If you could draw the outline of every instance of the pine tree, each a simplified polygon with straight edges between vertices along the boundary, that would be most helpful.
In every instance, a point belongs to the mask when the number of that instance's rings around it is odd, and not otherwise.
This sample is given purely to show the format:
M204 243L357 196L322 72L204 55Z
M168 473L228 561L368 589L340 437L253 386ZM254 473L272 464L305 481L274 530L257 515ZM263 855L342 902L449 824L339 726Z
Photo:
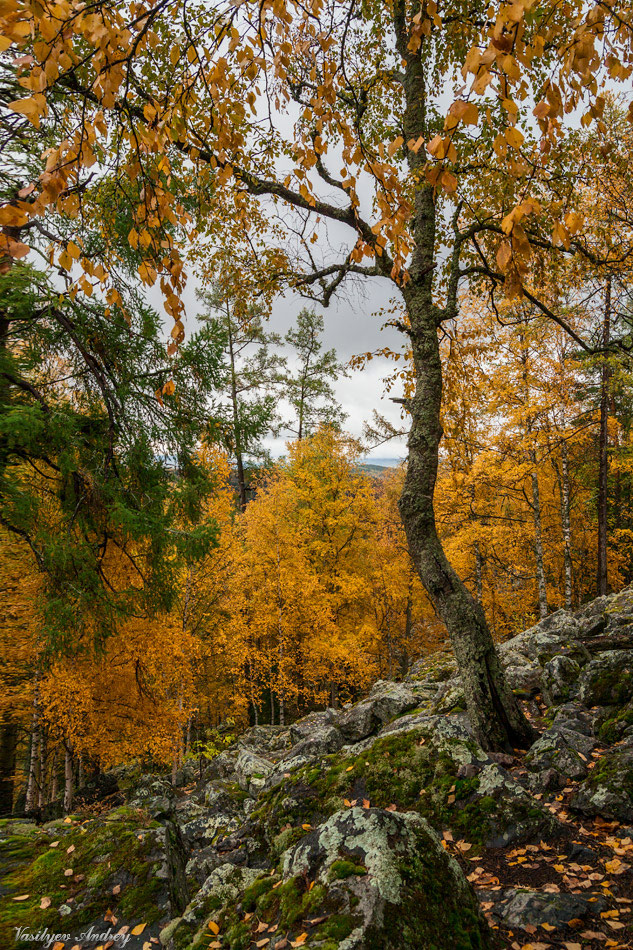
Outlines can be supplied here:
M324 322L321 315L310 309L303 309L298 315L295 326L289 330L284 339L287 346L292 348L294 352L291 362L296 364L296 369L287 371L283 379L285 397L295 412L293 418L286 423L286 428L299 440L312 434L320 423L339 427L347 417L336 399L332 383L346 374L343 366L339 363L334 348L323 352L321 338L324 328Z
M282 342L277 335L264 331L264 309L255 302L245 301L238 296L236 291L226 280L218 280L211 290L199 292L199 298L205 309L201 317L214 339L222 347L223 357L220 382L223 400L214 407L214 419L209 428L211 437L221 442L236 462L240 509L245 510L248 495L246 466L248 458L263 457L261 439L277 428L278 420L274 390L283 366L283 359L271 349Z

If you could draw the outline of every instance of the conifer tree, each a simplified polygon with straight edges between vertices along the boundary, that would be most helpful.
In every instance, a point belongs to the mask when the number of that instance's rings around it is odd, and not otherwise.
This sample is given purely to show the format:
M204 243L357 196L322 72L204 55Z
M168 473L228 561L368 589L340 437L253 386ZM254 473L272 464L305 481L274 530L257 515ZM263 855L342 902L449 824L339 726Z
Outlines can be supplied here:
M315 311L304 308L297 317L295 325L287 333L283 341L294 351L291 361L297 369L288 369L283 379L285 397L294 411L294 417L286 423L286 428L299 440L313 433L319 424L341 425L346 417L336 399L332 383L345 374L344 367L339 363L334 348L323 352L321 338L324 328L323 317Z
M246 468L248 458L263 457L261 439L276 429L278 424L277 399L274 392L283 366L283 359L272 349L281 343L279 336L266 331L264 325L264 308L257 302L243 299L228 281L219 279L211 289L198 293L205 309L201 318L223 353L219 385L224 398L214 406L214 418L209 430L211 437L222 443L231 456L235 459L240 507L244 511L247 500L247 479Z

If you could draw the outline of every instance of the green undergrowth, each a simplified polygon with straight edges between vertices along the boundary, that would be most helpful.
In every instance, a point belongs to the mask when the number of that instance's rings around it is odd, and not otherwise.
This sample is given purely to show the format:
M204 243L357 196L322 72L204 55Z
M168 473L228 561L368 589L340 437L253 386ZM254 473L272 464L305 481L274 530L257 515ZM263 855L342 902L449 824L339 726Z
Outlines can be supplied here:
M48 928L51 932L75 933L84 925L100 922L108 910L129 922L151 924L165 915L158 904L165 884L154 875L161 863L150 856L155 847L157 823L148 821L143 814L128 808L120 808L101 818L82 822L76 818L69 823L53 822L41 828L19 822L6 822L0 829L0 885L6 894L0 905L0 947L33 948L33 941L16 939L16 929L21 927L33 932ZM113 896L112 889L118 885L121 891Z

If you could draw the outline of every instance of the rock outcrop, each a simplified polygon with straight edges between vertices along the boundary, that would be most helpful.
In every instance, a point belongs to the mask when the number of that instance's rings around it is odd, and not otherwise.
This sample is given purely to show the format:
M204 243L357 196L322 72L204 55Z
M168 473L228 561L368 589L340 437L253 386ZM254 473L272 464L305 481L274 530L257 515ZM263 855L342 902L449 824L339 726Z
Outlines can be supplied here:
M159 936L164 950L193 950L211 945L232 950L301 946L332 950L467 950L494 946L488 921L502 933L555 927L574 945L579 920L593 933L627 906L616 902L616 886L599 887L607 872L628 875L626 830L606 846L589 827L594 819L615 830L619 823L633 824L633 592L598 599L574 614L562 610L503 644L499 650L510 682L542 734L525 756L489 755L475 741L465 714L460 683L452 657L441 652L416 663L404 683L381 681L357 704L312 713L288 727L256 726L211 762L185 789L172 787L166 776L146 775L118 782L129 802L124 821L137 823L134 841L147 843L145 883L151 909L139 902L136 917L146 916L149 936ZM0 831L6 840L38 840L38 857L8 874L6 887L38 890L40 852L49 847L51 831L24 824L20 832L9 822ZM91 919L97 915L94 890L72 877L67 903L59 890L42 919ZM109 890L108 911L127 924L132 898L123 906L121 896L137 887L138 868L114 895L115 861L107 858L112 873L98 880ZM542 889L534 889L521 869L535 868L536 854L544 855ZM108 816L80 833L76 851L99 836ZM60 829L60 837L78 833L76 822ZM37 906L28 898L23 907L37 918ZM512 880L500 880L500 866Z

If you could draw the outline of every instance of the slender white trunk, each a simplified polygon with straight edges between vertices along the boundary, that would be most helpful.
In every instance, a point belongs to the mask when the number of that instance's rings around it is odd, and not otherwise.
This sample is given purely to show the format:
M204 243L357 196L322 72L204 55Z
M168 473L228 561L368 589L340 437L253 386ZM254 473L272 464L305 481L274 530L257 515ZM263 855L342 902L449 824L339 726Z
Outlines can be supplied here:
M531 476L533 517L534 521L534 545L538 588L539 610L540 618L545 619L548 614L547 593L543 551L540 497L538 478L536 470L536 453L531 449L530 458L533 468Z
M54 748L51 769L51 779L50 792L48 800L50 802L56 801L59 789L58 762L58 748Z
M569 468L567 444L563 439L561 447L562 473L562 525L564 545L564 585L565 607L571 611L572 603L573 579L571 549L572 544L571 533Z
M63 806L64 815L68 815L72 810L74 790L73 773L73 763L72 750L66 742L65 747L65 760L64 764L65 784Z
M47 798L46 794L47 788L47 738L45 733L40 731L40 749L39 772L38 807L41 809L46 802Z
M30 754L25 807L27 813L34 810L39 796L38 785L38 766L40 754L40 725L39 702L39 685L40 671L38 666L35 673L34 683Z

